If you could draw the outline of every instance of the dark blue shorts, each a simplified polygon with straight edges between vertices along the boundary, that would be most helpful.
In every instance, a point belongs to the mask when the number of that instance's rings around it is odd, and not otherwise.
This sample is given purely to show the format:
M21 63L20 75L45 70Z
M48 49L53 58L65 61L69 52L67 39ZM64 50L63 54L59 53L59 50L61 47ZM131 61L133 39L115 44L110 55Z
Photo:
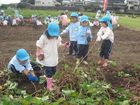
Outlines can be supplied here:
M56 66L52 67L44 66L44 71L47 78L53 78L51 77L55 74L56 70Z

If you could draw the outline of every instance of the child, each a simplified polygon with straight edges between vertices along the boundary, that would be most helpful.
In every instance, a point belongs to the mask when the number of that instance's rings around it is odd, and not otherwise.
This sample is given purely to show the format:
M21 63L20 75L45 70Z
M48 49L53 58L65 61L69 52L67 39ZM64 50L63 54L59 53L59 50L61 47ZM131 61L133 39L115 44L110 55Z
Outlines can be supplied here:
M80 58L83 57L84 57L83 63L86 64L88 64L87 59L87 55L89 47L89 41L91 40L92 36L90 27L87 25L89 25L89 21L87 16L83 15L80 20L81 24L79 28L78 37L78 43L79 47L78 45L78 51L76 55L77 59L76 65L77 64L81 63L80 62Z
M44 24L49 24L49 22L50 22L48 17L46 17L44 21Z
M59 35L59 26L58 24L54 22L50 22L48 25L48 27L46 31L42 34L40 38L36 43L37 49L36 53L37 59L36 59L38 63L39 63L44 66L44 71L46 75L47 79L46 77L47 85L47 90L48 88L51 92L53 90L52 85L53 85L52 80L52 78L56 71L56 67L58 63L58 47L60 46L64 47L68 44L67 43L63 44L61 42L62 39L61 38Z
M39 25L43 25L40 18L38 20L37 18L36 24Z
M101 41L102 38L103 42L102 40L101 50L99 54L100 55L100 59L97 64L101 64L103 61L103 56L105 60L104 61L103 67L106 67L108 65L108 61L110 53L112 48L112 44L114 41L114 35L112 30L113 28L110 22L110 18L108 16L104 16L103 18L99 20L101 22L101 26L102 26L97 34L97 38L96 41Z
M94 26L99 26L99 22L97 18L95 18L94 23L93 21Z
M15 17L12 22L13 27L14 26L18 25L16 19L16 17Z
M71 22L69 26L64 30L62 31L61 35L69 32L70 42L71 40L69 48L69 52L68 55L73 55L71 54L76 55L78 49L77 48L77 36L80 24L78 21L78 14L76 13L72 13L71 16ZM73 49L75 52L76 53L73 53Z
M61 13L60 20L62 27L64 27L68 25L68 22L67 15L66 15L63 13Z
M9 22L5 19L3 22L3 25L7 25L8 23Z
M37 82L38 80L38 79L35 74L30 61L30 59L29 61L30 57L28 53L25 49L19 49L16 53L16 54L11 60L8 65L8 69L10 70L17 75L21 74L22 73L26 75L30 81L34 81Z
M12 25L13 20L11 16L12 15L8 15L6 18L8 22L8 25Z
M98 10L95 17L96 19L100 19L101 17L101 10Z

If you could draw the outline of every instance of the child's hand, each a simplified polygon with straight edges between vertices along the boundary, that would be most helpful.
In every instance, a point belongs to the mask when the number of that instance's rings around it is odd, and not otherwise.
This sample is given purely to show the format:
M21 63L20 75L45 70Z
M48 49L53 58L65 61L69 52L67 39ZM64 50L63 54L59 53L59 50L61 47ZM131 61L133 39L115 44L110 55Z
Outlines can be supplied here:
M39 61L43 60L44 58L44 54L36 54L37 57Z
M91 32L92 31L88 30L87 29L86 34L91 34Z
M101 41L101 37L99 35L96 40L96 42Z
M65 42L64 45L65 47L69 48L70 45L69 42Z

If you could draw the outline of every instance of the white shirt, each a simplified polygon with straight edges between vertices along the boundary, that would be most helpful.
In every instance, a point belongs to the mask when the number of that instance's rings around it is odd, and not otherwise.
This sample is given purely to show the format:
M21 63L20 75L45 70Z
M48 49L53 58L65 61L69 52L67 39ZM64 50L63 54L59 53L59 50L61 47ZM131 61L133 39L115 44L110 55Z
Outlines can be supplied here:
M8 23L7 19L6 21L5 19L3 22L3 25L7 25Z
M17 19L13 19L12 25L17 25L16 20Z
M112 30L108 27L105 28L103 27L102 26L97 34L98 37L99 35L102 39L103 40L110 40L113 44L114 40L114 34Z
M36 24L37 22L37 25L43 25L41 21L37 20Z
M55 66L58 64L58 47L62 44L61 41L62 40L60 36L56 39L57 38L49 39L48 39L46 35L41 35L41 37L39 39L38 41L37 39L36 46L41 48L41 52L39 52L44 54L44 59L41 61L38 60L38 57L36 60L38 63L44 66L54 67Z

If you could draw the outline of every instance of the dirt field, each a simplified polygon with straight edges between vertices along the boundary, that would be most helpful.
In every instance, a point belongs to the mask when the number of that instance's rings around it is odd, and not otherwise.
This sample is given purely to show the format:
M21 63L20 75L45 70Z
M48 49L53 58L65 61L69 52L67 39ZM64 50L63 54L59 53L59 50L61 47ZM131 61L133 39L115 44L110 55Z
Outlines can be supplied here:
M113 77L112 75L117 75L117 71L124 70L125 73L130 73L130 74L134 71L138 72L139 74L139 68L136 69L131 67L131 65L138 65L140 66L140 30L139 32L134 30L123 28L125 27L119 26L121 27L116 27L114 28L115 40L112 51L109 59L117 63L116 67L109 66L107 69L111 71L107 73L103 71L104 74L107 82L112 84L114 86L118 86L116 87L123 86L127 85L123 82L122 84L122 79ZM36 41L44 31L46 28L46 26L34 26L26 23L25 26L0 26L0 47L1 45L0 54L0 71L2 71L5 69L7 69L7 65L10 60L18 49L22 48L26 49L29 53L31 57L31 59L35 58L36 46ZM68 49L64 48L60 48L59 51L60 62L57 67L58 71L60 72L64 69L63 65L64 61L69 65L74 67L75 65L76 60L74 56L70 56L66 55L68 51ZM99 57L98 55L101 42L97 43L99 44L96 44L88 55L89 56L88 61L89 63L91 62L95 64L98 61ZM92 27L92 30L94 39L90 44L90 48L94 45L96 37L96 35L99 29L99 27ZM68 35L64 35L62 36L63 42L69 41L69 39ZM140 82L135 80L132 84L135 86ZM30 89L31 90L26 92L31 93L35 90ZM26 88L21 85L18 86L22 89ZM84 66L88 68L88 67L92 67L91 66L90 64L88 66ZM28 83L26 82L23 84L25 85ZM38 85L36 89L40 88ZM29 87L31 84L32 88L34 88L31 83ZM83 66L83 64L79 65Z

